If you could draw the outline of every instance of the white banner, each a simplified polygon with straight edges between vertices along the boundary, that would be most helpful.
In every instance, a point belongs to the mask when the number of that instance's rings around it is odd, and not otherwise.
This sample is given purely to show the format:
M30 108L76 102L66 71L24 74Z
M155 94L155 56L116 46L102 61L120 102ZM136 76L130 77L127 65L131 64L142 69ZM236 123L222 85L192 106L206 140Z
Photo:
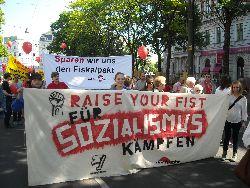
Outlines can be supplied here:
M29 186L47 184L98 177L119 175L123 175L135 172L136 169L178 164L202 159L215 156L218 150L228 107L227 97L222 95L201 95L130 91L102 91L70 90L52 90L24 89L25 109L25 125L27 142L28 176Z
M51 81L51 72L59 72L60 76L60 81L64 82L72 89L109 89L114 82L114 77L117 72L121 72L126 75L131 77L132 73L132 59L131 55L125 56L96 57L80 57L66 56L58 55L44 54L42 60L43 65L44 69L46 84L48 85Z

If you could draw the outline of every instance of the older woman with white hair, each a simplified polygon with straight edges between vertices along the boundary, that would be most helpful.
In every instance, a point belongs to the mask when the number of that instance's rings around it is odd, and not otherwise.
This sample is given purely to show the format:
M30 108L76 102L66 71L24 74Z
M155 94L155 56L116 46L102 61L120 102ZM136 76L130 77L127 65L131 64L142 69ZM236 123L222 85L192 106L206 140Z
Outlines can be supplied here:
M196 79L193 77L187 77L185 86L182 87L179 93L194 93L194 89L193 91L195 85Z
M203 93L203 89L202 85L198 84L197 83L194 87L193 92L194 90L194 94L202 94Z

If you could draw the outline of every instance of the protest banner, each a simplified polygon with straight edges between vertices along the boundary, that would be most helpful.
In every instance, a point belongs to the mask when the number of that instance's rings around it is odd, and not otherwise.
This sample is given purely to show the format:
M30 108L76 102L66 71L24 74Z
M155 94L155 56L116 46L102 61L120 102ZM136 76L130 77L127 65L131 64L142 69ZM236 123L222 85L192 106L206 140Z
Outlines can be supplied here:
M20 79L27 78L27 75L29 71L29 68L25 66L20 62L16 59L17 58L13 56L9 56L8 64L7 65L6 72L12 73L10 74L13 75L17 76Z
M51 81L51 73L57 71L60 75L60 80L64 82L72 89L109 89L114 82L114 77L117 72L121 72L128 76L132 76L132 60L131 56L121 56L99 57L80 57L66 56L58 55L44 54L42 60L46 82L47 86Z
M228 98L223 95L198 95L132 91L100 91L78 90L52 90L24 89L25 111L25 121L28 167L28 180L30 186L77 180L98 177L130 174L138 169L177 164L193 161L215 156L218 150L228 107Z

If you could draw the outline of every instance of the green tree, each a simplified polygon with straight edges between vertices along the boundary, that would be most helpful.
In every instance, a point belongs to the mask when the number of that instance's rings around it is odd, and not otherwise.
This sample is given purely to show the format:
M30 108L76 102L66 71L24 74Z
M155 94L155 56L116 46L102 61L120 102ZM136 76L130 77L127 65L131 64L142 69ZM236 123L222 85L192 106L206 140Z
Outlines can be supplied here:
M137 70L139 63L142 61L137 60L137 50L139 46L143 44L147 45L143 39L143 36L146 32L146 26L147 26L145 18L148 8L148 0L110 0L109 4L111 5L106 9L107 13L106 17L106 21L107 27L116 33L122 40L125 47L126 52L132 54L132 65L136 64Z
M223 74L228 75L229 73L229 57L230 43L231 33L230 35L230 30L233 20L239 17L245 15L246 11L247 13L247 8L249 11L249 6L248 6L244 4L244 0L219 0L217 4L212 4L211 9L212 11L217 17L222 26L222 28L224 31L224 43L223 48L224 52L223 59Z
M80 1L80 0L71 4L70 11L62 13L57 21L51 25L52 31L54 36L54 40L48 48L50 52L57 53L64 53L68 55L89 56L99 56L120 55L124 54L122 46L122 40L111 30L103 24L104 20L104 10L107 5L105 1L99 1L95 0L91 1ZM60 45L64 41L68 47L63 51L60 47Z
M1 43L0 46L0 57L7 57L8 55L8 51L5 45ZM1 42L3 40L1 36L0 38Z
M161 55L163 51L166 51L167 55L166 74L167 82L169 82L169 73L171 57L171 50L174 45L176 49L187 51L187 30L186 26L187 20L186 21L187 13L187 6L186 1L178 0L174 0L160 1L151 1L150 7L150 11L147 18L149 23L148 28L149 37L145 37L152 46L153 51L158 55L158 71L161 71L160 66L161 68ZM198 31L201 25L201 21L197 6L195 7L194 22L194 39L195 47L198 48L203 45L202 34Z
M6 57L8 56L8 52L6 47L1 41L0 46L0 57ZM1 8L0 9L0 30L2 26L2 25L4 22L4 14ZM0 0L0 5L4 4L5 2L4 0ZM0 39L2 41L3 41L1 36Z

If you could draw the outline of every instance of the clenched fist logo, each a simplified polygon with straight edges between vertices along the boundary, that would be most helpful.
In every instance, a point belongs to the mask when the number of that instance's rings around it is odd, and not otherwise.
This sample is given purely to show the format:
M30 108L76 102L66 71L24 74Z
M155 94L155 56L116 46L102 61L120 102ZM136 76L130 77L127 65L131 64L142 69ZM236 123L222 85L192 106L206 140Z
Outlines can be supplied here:
M49 97L49 100L52 105L52 116L54 116L58 114L60 110L63 106L65 98L64 95L58 92L55 91L51 93ZM63 112L62 113L63 115Z

